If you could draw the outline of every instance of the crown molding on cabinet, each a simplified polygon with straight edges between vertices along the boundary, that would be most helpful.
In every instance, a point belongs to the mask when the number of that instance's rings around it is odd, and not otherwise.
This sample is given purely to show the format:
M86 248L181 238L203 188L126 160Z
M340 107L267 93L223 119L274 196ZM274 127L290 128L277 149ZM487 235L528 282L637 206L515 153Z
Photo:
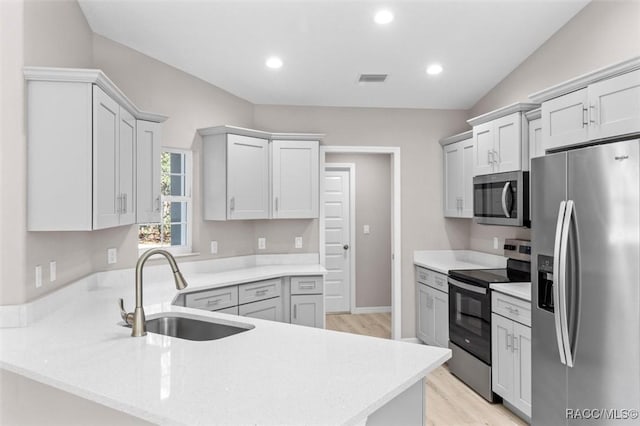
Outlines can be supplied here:
M72 82L95 84L132 114L137 119L160 123L165 121L169 118L164 115L143 111L138 108L101 70L97 69L64 68L48 67L38 67L28 66L23 68L26 81Z
M221 126L217 126L198 129L197 132L202 136L225 134L229 133L244 136L275 140L322 140L326 134L304 133L277 133L251 129L227 125L223 125Z
M640 55L630 59L595 70L559 84L552 86L548 88L529 95L530 100L537 103L541 103L588 86L598 81L610 78L615 76L633 71L640 68Z
M527 112L524 114L528 121L530 121L541 118L541 108L538 108Z
M448 145L464 140L471 139L473 136L473 130L469 130L458 134L443 138L439 140L439 145L444 146Z
M509 105L484 114L467 120L467 123L473 127L517 112L526 112L540 107L540 105L536 103L515 103L510 105Z

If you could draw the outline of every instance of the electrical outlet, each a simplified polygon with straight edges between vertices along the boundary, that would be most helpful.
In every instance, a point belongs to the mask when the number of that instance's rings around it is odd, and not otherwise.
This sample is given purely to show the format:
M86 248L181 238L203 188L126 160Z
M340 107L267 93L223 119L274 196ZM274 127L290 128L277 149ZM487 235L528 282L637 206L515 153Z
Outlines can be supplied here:
M363 228L363 233L366 234L370 234L370 225L364 225Z
M493 248L497 250L499 249L499 241L498 237L493 237Z
M117 263L117 249L115 248L109 248L107 251L107 260L108 264L113 264Z
M295 248L299 249L302 248L303 242L302 237L296 237L295 240Z
M210 250L211 254L217 254L218 252L218 242L216 241L211 241L210 246Z
M266 238L262 237L258 238L258 249L264 250L265 248L266 250Z
M52 282L56 281L57 273L57 266L56 261L50 261L49 266L49 273L50 271L49 281Z
M40 288L42 285L42 269L41 265L37 265L35 268L35 284L36 288Z

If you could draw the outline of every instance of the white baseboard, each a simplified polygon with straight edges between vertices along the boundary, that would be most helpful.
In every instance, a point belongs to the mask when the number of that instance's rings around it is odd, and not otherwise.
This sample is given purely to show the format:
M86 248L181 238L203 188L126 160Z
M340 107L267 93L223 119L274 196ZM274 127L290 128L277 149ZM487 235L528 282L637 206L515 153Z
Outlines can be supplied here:
M381 313L388 313L392 312L392 310L391 306L383 306L379 307L357 307L352 310L352 314L360 314Z

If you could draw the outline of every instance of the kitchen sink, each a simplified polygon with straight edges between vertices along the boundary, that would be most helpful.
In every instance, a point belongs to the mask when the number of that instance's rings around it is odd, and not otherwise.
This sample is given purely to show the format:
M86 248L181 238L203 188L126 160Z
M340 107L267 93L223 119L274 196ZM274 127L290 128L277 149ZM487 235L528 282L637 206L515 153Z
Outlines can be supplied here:
M179 313L161 313L149 317L146 321L146 326L147 332L185 339L195 341L205 341L214 340L226 337L253 329L254 325L222 320L199 316Z

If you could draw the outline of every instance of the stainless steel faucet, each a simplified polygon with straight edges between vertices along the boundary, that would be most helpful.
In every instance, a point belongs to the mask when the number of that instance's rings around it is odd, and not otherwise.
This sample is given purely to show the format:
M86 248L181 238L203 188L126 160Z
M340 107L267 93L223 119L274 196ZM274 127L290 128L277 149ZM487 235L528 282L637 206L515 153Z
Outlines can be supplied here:
M143 299L142 289L143 279L143 266L150 257L156 254L163 255L168 261L173 272L176 288L180 291L188 286L179 269L174 257L168 251L160 249L150 249L141 255L136 264L136 304L134 313L127 313L124 307L124 303L122 298L119 299L121 314L122 319L128 324L132 326L131 337L138 337L146 335L146 331L145 316L142 303Z

